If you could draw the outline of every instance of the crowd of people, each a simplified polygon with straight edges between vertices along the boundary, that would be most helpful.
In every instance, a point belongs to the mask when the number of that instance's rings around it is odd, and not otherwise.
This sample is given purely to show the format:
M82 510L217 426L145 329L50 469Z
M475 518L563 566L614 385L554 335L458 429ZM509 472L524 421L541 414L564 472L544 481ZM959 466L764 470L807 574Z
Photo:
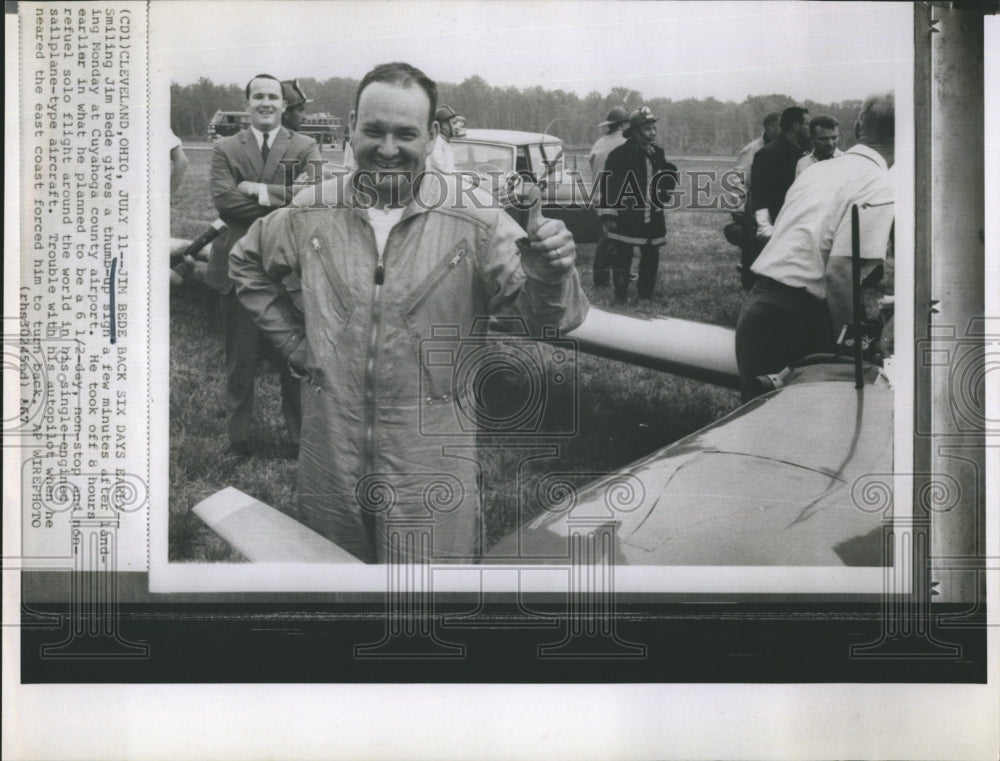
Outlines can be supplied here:
M464 118L438 100L435 82L407 63L378 65L361 80L349 122L351 141L343 163L368 178L364 184L313 176L323 165L316 141L297 131L308 100L296 80L283 82L268 74L253 76L244 89L251 126L213 146L209 190L219 217L205 273L206 283L218 293L225 348L228 456L251 457L254 379L263 352L281 367L282 411L299 460L298 497L306 524L367 563L387 560L387 517L420 516L433 521L432 545L405 550L413 559L474 560L482 544L475 433L454 424L465 389L456 384L454 361L431 361L422 346L446 329L455 341L470 340L483 315L517 318L533 338L566 332L580 325L590 308L577 272L574 238L561 221L543 219L535 205L524 230L495 203L461 203L471 190L455 172L450 140L464 130ZM736 331L737 360L745 400L761 392L760 377L774 377L808 354L830 350L851 313L851 206L864 207L861 243L865 279L877 277L892 225L893 101L891 94L867 99L854 127L857 144L841 153L838 121L794 107L766 116L762 135L742 149L736 163L746 200L738 236L745 296ZM611 109L588 159L599 187L596 207L604 230L594 254L594 287L612 287L616 306L652 297L666 231L665 209L677 187L680 173L657 143L657 115L646 106ZM420 181L428 169L438 172L429 204Z
M856 144L846 152L840 150L840 122L828 115L811 116L806 108L795 106L765 116L762 134L740 150L735 166L745 208L727 228L727 238L741 248L740 274L746 297L741 308L736 335L736 351L743 397L746 401L781 383L782 373L807 355L833 352L844 326L858 319L852 312L851 207L857 205L864 211L860 226L861 281L867 286L877 283L890 238L893 218L891 169L894 139L894 99L890 94L866 99L855 126ZM629 114L622 108L613 108L600 126L607 130L594 145L589 156L598 192L598 210L605 229L594 255L593 278L596 288L614 284L614 305L628 305L630 284L636 283L636 299L651 299L666 230L664 208L677 182L677 170L656 144L656 117L645 105ZM637 273L631 267L637 253L639 258Z

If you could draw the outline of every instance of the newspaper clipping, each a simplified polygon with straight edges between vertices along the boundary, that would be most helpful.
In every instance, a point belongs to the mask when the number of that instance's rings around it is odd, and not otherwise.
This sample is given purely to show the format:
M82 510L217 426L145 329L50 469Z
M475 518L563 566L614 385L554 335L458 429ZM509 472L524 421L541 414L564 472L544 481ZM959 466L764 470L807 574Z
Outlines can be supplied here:
M999 315L996 199L1000 27L997 3L587 2L121 2L8 2L5 29L3 741L5 758L996 758L1000 736L996 633Z

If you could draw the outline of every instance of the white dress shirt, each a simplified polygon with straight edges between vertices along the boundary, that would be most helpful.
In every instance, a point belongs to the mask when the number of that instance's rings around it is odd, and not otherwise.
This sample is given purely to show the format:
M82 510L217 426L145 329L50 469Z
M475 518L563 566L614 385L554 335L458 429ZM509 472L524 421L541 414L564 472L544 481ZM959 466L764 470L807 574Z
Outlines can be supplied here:
M796 179L774 224L774 234L750 269L755 273L795 288L804 288L817 299L826 299L827 287L825 273L829 256L851 257L851 205L859 204L861 256L866 259L883 259L885 255L894 215L894 190L892 176L883 157L872 148L858 143L836 160L818 162Z
M814 151L802 157L798 162L796 166L795 175L797 177L806 169L820 161L815 155ZM843 155L843 152L837 147L830 158L837 158Z
M257 187L257 201L259 205L264 206L271 206L271 204L266 183L254 183ZM279 133L280 125L267 132L269 150L273 148L274 142ZM264 133L251 125L250 128L255 138L259 149L262 149L263 143Z

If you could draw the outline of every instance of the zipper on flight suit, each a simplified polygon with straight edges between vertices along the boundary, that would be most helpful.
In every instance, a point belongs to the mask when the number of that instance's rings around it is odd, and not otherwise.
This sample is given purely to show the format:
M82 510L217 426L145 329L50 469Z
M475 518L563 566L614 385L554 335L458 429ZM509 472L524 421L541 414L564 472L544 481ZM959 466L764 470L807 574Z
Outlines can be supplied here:
M437 287L462 260L467 254L467 246L463 243L450 259L439 264L427 279L426 284L406 309L407 314L413 314L427 299Z
M385 277L384 254L392 237L391 230L384 248L377 256L374 281L374 287L371 304L369 341L365 365L364 380L364 406L365 410L364 431L364 440L363 475L371 475L375 469L375 440L377 364L381 326L380 296Z

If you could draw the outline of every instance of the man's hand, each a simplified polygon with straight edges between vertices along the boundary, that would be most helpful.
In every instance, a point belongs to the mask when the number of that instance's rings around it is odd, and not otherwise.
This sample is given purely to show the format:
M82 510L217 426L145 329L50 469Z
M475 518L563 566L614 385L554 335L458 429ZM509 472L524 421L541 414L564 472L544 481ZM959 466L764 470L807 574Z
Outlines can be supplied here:
M531 203L526 227L528 235L529 244L522 252L522 267L528 276L541 282L552 284L561 282L569 271L574 267L576 256L575 244L572 235L561 220L544 219L541 214L541 195L537 185L524 183L519 191L522 203Z
M766 240L771 238L773 234L773 228L768 209L760 209L755 212L755 218L757 223L756 238L760 240Z
M244 180L237 185L237 190L246 195L256 198L258 195L258 184L256 183Z
M308 369L309 361L309 345L307 339L303 339L287 358L289 368L293 377L302 380L309 381L309 373Z

